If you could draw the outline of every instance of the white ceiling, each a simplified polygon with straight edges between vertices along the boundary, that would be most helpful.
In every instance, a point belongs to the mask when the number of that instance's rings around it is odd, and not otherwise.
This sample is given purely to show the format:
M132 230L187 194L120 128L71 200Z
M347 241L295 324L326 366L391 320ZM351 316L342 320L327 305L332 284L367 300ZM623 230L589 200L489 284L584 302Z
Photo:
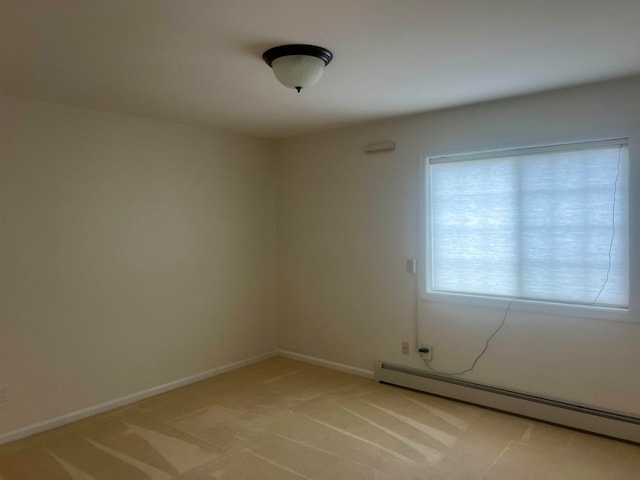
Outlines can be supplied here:
M228 129L265 137L279 137L335 127L360 121L441 108L640 73L640 0L68 0L0 0L0 80L4 93L79 106ZM335 56L318 85L299 93L279 85L260 55L267 48L286 43L313 43L332 50Z

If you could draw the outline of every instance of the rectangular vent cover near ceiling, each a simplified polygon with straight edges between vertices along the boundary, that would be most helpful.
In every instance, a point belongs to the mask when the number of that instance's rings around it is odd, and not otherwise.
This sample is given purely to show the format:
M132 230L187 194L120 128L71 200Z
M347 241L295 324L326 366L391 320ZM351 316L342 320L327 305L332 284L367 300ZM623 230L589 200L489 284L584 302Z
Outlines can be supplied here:
M622 414L545 398L519 392L479 384L463 380L436 375L420 370L378 361L375 370L375 380L381 382L408 388L483 406L540 420L633 442L640 443L640 418Z

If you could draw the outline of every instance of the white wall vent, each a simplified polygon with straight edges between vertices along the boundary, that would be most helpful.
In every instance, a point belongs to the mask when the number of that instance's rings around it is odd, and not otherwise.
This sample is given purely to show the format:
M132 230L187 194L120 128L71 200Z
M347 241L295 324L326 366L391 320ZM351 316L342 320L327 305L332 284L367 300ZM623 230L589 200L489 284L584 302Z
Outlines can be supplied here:
M373 143L365 145L363 149L364 152L369 154L374 153L378 153L385 152L394 151L396 144L392 140L387 142Z

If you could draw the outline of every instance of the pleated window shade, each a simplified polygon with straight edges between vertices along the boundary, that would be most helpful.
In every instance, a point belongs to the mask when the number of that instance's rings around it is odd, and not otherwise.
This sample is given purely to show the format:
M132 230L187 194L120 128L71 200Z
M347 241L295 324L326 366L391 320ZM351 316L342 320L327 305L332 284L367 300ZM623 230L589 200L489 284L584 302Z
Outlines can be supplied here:
M426 162L427 292L534 300L626 309L629 303L628 218L628 141L614 140L479 154L429 158Z

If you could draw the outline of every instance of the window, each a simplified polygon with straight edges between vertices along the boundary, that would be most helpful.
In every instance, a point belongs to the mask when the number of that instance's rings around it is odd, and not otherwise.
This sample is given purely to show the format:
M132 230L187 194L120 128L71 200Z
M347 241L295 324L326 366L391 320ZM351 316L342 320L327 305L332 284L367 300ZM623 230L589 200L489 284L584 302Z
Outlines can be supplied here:
M517 299L624 310L629 305L628 216L628 141L614 140L474 154L425 158L426 293L428 299L447 298L460 301L463 297Z

